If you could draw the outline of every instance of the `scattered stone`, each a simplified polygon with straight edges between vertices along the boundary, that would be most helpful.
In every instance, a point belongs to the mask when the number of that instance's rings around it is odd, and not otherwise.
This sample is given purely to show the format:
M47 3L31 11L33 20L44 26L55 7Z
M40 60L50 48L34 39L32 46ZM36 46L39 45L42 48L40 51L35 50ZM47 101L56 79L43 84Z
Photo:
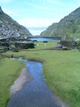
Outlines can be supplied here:
M13 54L11 54L11 58L13 58Z
M61 48L64 50L68 50L68 48L64 46Z
M43 41L43 43L48 43L48 41Z

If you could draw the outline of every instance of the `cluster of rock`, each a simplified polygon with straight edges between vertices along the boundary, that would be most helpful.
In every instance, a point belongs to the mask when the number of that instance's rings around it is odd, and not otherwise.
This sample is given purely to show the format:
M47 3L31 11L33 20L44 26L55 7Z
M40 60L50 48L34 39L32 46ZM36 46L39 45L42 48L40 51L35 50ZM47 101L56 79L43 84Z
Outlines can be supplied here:
M75 48L79 49L80 45L80 40L79 39L66 36L60 40L61 41L57 43L59 44L57 44L55 49L68 50L75 49Z
M17 38L13 37L9 37L11 38L0 39L0 53L7 51L12 51L17 52L22 49L34 48L35 46L33 42L28 41L24 39Z

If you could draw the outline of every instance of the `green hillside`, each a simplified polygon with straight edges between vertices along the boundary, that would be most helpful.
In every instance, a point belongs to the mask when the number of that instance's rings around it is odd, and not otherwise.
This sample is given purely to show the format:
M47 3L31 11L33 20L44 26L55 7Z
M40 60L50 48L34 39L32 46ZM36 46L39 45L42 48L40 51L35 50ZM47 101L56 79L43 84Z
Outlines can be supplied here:
M51 36L49 37L55 36L62 37L66 35L66 34L72 36L72 37L76 37L80 38L80 7L74 11L67 16L66 16L62 19L61 19L59 23L54 23L50 26L44 31L39 35L41 36Z

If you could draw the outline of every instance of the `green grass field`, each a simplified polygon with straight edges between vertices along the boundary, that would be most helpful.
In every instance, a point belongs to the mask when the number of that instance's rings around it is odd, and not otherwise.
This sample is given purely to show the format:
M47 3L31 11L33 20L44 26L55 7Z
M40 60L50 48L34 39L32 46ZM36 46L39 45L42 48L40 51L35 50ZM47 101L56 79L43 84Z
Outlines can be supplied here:
M36 47L33 49L24 50L19 52L8 52L4 55L11 56L9 55L14 54L15 57L21 56L25 56L25 58L29 60L33 60L42 61L43 65L43 72L45 79L52 91L54 91L56 95L60 96L60 97L64 102L68 103L69 107L80 107L80 52L77 50L60 51L58 50L49 50L49 48L52 49L55 44L56 46L56 42L50 42L46 43L38 42L37 44L36 42Z
M1 59L0 57L0 107L6 107L6 105L10 97L9 93L10 87L14 82L21 72L22 68L26 65L24 63L14 60L12 60L8 58L3 58Z

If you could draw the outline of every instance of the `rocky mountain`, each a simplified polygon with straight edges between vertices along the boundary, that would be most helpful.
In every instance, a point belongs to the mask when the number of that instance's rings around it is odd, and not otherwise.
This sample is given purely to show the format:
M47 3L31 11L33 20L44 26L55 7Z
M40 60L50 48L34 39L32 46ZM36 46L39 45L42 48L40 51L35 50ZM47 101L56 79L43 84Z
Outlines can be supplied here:
M61 19L59 23L54 23L50 26L44 31L39 35L41 36L48 36L52 37L53 36L64 37L64 35L66 35L74 37L79 37L80 39L80 7L78 8L67 16L62 19Z
M16 22L16 21L13 20L10 16L3 12L2 8L0 6L0 38L11 37L19 37L24 38L25 37L32 36L32 35L29 31L29 30L24 27Z

